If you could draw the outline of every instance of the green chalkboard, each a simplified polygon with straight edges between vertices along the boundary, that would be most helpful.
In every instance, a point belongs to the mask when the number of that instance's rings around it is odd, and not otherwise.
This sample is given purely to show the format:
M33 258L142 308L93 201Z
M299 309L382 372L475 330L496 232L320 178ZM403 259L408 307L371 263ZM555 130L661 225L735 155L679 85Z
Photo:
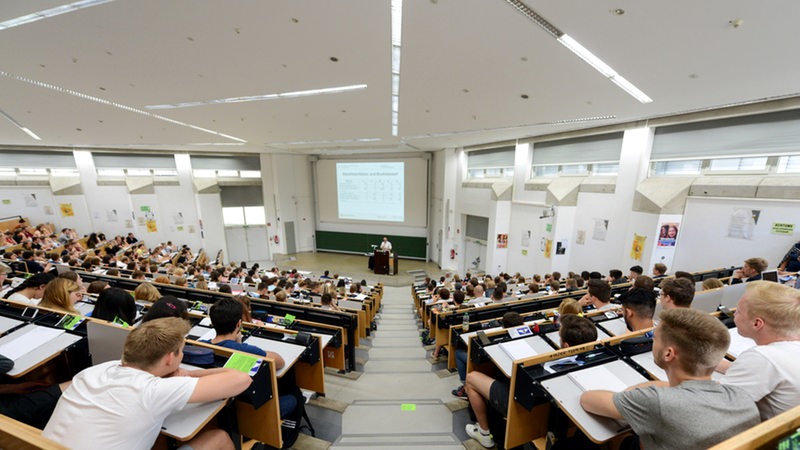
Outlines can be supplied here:
M427 259L427 239L423 237L415 237L391 235L379 235L371 234L336 232L316 230L316 247L318 251L334 251L349 252L368 253L372 250L371 245L379 245L383 237L387 236L392 244L394 250L400 257L420 259Z

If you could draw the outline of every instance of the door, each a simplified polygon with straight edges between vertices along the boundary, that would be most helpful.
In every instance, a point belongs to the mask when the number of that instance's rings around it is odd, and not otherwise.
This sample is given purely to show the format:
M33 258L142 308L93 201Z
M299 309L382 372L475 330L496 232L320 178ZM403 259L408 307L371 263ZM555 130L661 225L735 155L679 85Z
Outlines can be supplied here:
M293 254L297 253L297 248L296 243L294 221L290 221L288 222L284 222L284 234L286 241L286 254Z
M246 227L242 226L234 226L232 227L225 227L225 235L228 252L227 259L230 261L248 261L249 257L246 231Z
M244 261L250 263L254 262L269 261L270 257L267 230L265 226L229 226L225 228L225 234L228 251L228 260L239 262Z

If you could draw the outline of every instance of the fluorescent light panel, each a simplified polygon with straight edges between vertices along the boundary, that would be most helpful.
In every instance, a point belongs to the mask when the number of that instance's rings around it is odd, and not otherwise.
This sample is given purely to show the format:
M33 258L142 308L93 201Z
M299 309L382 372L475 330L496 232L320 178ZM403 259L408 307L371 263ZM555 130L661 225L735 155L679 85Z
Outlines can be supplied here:
M618 73L611 67L587 49L576 40L556 27L520 0L504 0L509 4L530 20L539 26L577 56L638 101L644 104L653 102L651 98Z
M391 29L392 73L392 107L391 124L392 136L398 136L399 130L399 100L401 48L402 38L402 0L391 0Z
M242 143L248 142L243 139L190 124L179 121L136 108L125 105L65 88L3 71L0 71L0 75L12 79L30 84L39 87L74 96L86 100L117 108L122 110L139 114L152 118L211 134Z
M28 128L23 126L19 123L13 118L2 110L0 110L0 114L19 129L24 132L32 138L36 140L41 140L41 138Z
M48 9L0 22L0 30L16 27L44 19L90 7L111 2L115 0L82 0Z
M237 97L199 101L183 102L172 104L149 105L145 106L146 109L155 110L172 109L221 104L227 104L267 100L300 97L319 95L334 94L353 91L367 88L367 84L358 84L354 85L297 91L282 93Z

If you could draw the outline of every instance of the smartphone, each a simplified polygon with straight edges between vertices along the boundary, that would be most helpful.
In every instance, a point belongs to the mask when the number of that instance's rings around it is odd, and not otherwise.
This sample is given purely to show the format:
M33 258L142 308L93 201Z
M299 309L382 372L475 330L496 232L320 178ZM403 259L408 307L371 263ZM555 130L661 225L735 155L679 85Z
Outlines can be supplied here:
M729 317L733 317L734 315L732 311L726 306L724 305L720 305L717 310Z

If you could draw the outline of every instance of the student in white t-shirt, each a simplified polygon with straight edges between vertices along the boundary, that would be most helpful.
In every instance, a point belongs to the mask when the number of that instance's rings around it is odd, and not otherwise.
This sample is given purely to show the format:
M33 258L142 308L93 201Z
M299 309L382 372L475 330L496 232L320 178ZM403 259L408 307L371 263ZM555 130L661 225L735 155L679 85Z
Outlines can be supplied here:
M743 388L757 404L762 420L767 420L798 405L800 401L800 325L800 291L781 284L767 281L753 281L748 283L744 294L738 303L734 318L739 335L753 339L758 345L745 351L732 363L725 360L718 366L717 370L726 374L721 382Z
M76 375L71 385L62 395L49 422L42 432L44 436L71 448L150 449L157 438L166 416L189 403L199 403L223 399L237 395L251 384L248 374L225 368L190 371L179 368L183 355L184 337L189 331L189 324L182 319L171 317L149 321L132 330L126 340L121 361L112 361L88 368ZM186 444L195 450L208 449L233 449L233 444L226 432L217 429L202 432Z

